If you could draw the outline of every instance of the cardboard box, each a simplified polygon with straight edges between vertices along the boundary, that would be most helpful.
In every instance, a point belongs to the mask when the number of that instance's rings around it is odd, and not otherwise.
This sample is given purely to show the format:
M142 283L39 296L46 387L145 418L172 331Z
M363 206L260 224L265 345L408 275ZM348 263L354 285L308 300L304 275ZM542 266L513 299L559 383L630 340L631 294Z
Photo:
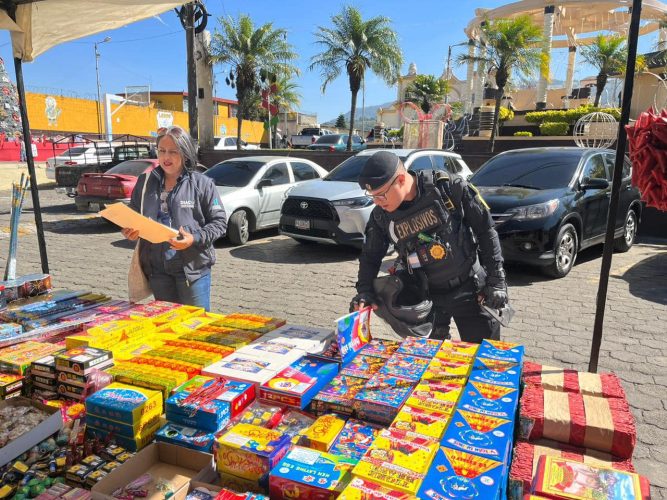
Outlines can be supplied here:
M517 344L485 339L480 345L478 356L480 357L493 359L501 361L505 361L517 363L521 363L523 359L525 350L524 346Z
M69 350L55 356L55 360L56 370L62 372L67 372L79 375L84 375L99 366L108 366L113 357L112 353L106 350L89 347L82 347Z
M351 481L339 496L337 500L417 500L416 496L400 491L386 487L360 477L354 477Z
M443 357L447 357L449 353L456 353L470 358L474 358L477 353L479 348L479 344L460 341L444 340L438 352L443 353Z
M498 385L506 387L516 388L520 388L521 364L507 361L494 360L489 358L476 358L469 376L470 381L486 383L493 385Z
M333 444L330 449L330 454L343 456L348 458L354 463L361 459L373 442L380 431L380 427L350 418L346 423Z
M288 365L273 362L270 357L263 359L245 355L239 353L235 353L227 357L202 369L202 375L214 377L222 377L243 382L259 385L271 379L279 371L285 368Z
M452 413L460 396L462 390L461 386L444 382L438 383L421 383L417 385L406 401L407 405L421 409L435 411L441 413L448 414Z
M372 339L369 343L362 348L360 354L381 357L387 359L391 357L397 351L400 346L400 342L383 339Z
M160 420L154 420L152 426L148 427L145 427L135 435L130 437L118 434L114 435L114 440L118 445L123 447L132 452L138 451L144 448L152 442L157 432L160 428L161 424ZM97 437L101 442L108 438L110 432L107 428L103 429L87 425L86 431L90 436Z
M511 420L515 420L519 397L519 389L515 388L489 384L480 382L470 381L465 387L458 405L460 409L506 419Z
M345 420L333 414L319 416L316 421L305 431L301 434L299 444L320 451L328 451L345 425Z
M55 365L55 357L52 355L50 355L35 361L31 362L31 372L32 376L37 375L55 377L56 368Z
M338 413L344 415L352 415L354 398L364 387L367 381L366 379L339 374L325 387L314 397L311 403L311 410L315 413L319 415L326 413Z
M380 371L380 372L389 376L393 376L415 381L419 381L426 370L429 364L430 360L422 357L413 356L396 353L389 359Z
M144 474L149 474L155 478L161 478L169 482L172 487L173 493L170 498L174 500L185 500L191 479L204 472L212 469L212 455L165 443L155 443L148 446L129 460L106 476L92 488L92 500L113 500L112 494L120 487L126 485ZM164 500L164 493L157 490L153 481L148 487L147 500Z
M358 354L341 372L342 374L361 378L369 379L381 370L386 363L386 359L379 357L361 354Z
M460 385L465 385L472 366L472 359L463 361L459 360L447 360L435 357L431 362L422 376L422 380L451 381Z
M89 397L86 401L86 412L105 418L132 425L152 419L156 415L160 415L163 409L162 394L157 391L119 383L113 383Z
M401 354L423 357L429 359L433 358L441 347L442 341L440 340L431 339L416 337L409 337L404 339L396 353Z
M306 326L292 325L285 325L264 335L258 341L265 342L278 343L290 347L298 348L312 354L317 354L323 352L331 343L335 339L335 334L333 330Z
M207 453L211 453L212 448L215 441L215 434L198 429L190 427L183 426L168 422L165 426L159 429L155 436L156 441L170 443L203 452Z
M452 415L418 408L414 408L406 404L399 412L390 427L405 431L410 431L439 441L443 436Z
M0 467L12 460L47 438L60 430L63 425L62 415L60 409L50 406L22 397L14 397L8 400L0 401L0 408L11 407L31 406L44 411L50 416L34 428L13 440L0 449Z
M4 398L9 394L19 390L23 387L24 379L22 375L0 373L0 398Z
M389 376L379 373L368 381L362 390L357 393L353 404L358 417L362 419L383 424L390 424L413 389L415 382L397 377Z
M447 430L441 442L443 446L459 450L502 462L508 455L512 441L514 429L514 421L458 409L454 413Z

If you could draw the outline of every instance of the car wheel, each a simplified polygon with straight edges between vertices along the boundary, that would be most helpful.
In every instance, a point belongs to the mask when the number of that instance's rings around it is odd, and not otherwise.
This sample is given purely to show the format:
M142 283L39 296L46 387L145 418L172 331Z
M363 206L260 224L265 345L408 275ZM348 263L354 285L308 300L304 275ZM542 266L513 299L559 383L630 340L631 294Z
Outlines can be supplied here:
M227 235L230 242L235 245L243 245L248 242L250 230L248 218L245 210L239 210L234 212L229 219L227 231Z
M623 236L614 241L614 249L618 252L627 252L633 246L637 230L637 217L635 211L631 209L627 213L626 217Z
M578 246L577 235L575 228L570 224L565 224L560 230L555 242L555 257L554 261L550 266L546 268L546 272L551 276L557 278L561 278L567 275L572 268L576 259Z

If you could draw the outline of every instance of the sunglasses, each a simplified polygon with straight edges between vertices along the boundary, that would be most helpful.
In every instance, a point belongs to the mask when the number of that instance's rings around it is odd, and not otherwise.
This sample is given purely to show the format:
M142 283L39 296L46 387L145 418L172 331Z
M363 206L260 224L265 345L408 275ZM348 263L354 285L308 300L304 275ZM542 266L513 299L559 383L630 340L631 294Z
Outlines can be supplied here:
M181 127L177 126L171 126L167 127L162 127L158 128L157 132L157 136L160 137L168 134L176 137L180 137L185 132Z
M378 200L383 201L387 200L387 194L391 189L398 178L398 174L397 174L389 185L386 190L385 190L381 193L372 194L368 191L366 189L365 194L365 195L369 197L373 200Z

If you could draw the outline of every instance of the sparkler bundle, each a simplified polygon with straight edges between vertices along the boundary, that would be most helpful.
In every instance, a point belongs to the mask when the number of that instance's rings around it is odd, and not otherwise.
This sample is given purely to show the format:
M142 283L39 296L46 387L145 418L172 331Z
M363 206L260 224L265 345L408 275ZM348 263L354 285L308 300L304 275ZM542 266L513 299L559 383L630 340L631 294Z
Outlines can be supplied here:
M18 236L19 222L25 194L29 186L29 178L22 174L19 184L13 182L12 189L11 211L10 220L10 241L6 267L4 276L4 280L14 280L16 277L16 264L18 244Z

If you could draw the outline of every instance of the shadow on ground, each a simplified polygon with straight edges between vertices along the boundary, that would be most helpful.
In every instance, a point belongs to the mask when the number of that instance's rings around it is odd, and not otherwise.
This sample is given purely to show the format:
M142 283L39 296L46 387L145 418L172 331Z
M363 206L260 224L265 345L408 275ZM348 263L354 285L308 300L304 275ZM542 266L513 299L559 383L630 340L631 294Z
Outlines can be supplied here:
M287 238L269 238L268 241L254 244L252 242L244 246L232 248L230 255L236 258L260 262L282 264L313 264L343 262L357 259L360 251L351 247L317 244L302 244Z
M99 217L93 218L76 218L53 221L43 221L44 231L59 234L107 234L121 231L116 225L110 223Z
M662 305L667 305L667 251L647 258L637 263L621 275L611 275L611 277L615 277L626 281L629 285L629 291L633 296Z

